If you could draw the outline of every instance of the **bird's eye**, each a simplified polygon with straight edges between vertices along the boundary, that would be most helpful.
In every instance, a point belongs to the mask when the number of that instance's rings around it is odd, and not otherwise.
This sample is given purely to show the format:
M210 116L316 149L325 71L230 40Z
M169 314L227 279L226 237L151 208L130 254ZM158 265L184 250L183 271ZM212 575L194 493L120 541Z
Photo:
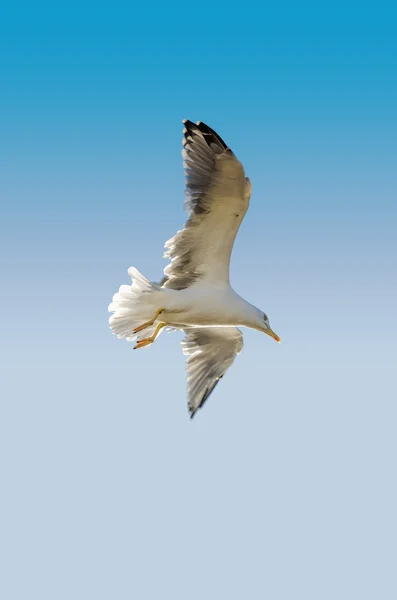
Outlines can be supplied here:
M265 322L269 321L268 320L268 318L266 314L264 314L263 317Z

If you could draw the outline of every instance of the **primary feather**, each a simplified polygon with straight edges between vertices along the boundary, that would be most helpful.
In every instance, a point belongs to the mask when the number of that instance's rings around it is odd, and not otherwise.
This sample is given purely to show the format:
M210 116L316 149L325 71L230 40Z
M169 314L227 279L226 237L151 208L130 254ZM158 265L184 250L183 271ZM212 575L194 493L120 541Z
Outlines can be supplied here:
M201 408L227 370L233 363L236 357L241 351L243 347L243 335L237 327L224 327L222 328L197 328L185 331L186 336L181 343L183 351L187 357L186 362L187 375L188 407L192 418L200 407Z
M188 213L188 219L183 229L165 243L166 250L165 257L172 261L164 270L166 278L163 282L166 287L178 290L185 289L200 278L228 282L231 251L240 225L248 208L251 191L251 184L245 176L243 166L223 141L212 129L200 122L196 125L186 119L184 128L183 153L186 180L185 207Z

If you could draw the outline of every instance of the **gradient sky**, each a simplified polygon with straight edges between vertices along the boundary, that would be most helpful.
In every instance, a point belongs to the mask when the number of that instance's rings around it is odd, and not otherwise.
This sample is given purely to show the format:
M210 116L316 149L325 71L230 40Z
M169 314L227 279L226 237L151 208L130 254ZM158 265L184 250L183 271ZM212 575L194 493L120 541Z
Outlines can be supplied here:
M255 3L141 4L71 2L65 3L3 3L0 17L0 141L2 358L0 440L1 473L0 596L6 600L168 599L393 600L397 597L396 439L397 227L397 14L391 3ZM107 304L133 265L155 281L161 277L163 244L183 223L182 118L205 121L219 132L242 161L253 184L252 201L233 252L231 279L236 290L268 313L273 327L283 340L281 346L257 332L245 331L245 350L194 421L189 421L186 405L184 363L179 334L163 335L151 349L133 354L131 345L112 336L108 328Z

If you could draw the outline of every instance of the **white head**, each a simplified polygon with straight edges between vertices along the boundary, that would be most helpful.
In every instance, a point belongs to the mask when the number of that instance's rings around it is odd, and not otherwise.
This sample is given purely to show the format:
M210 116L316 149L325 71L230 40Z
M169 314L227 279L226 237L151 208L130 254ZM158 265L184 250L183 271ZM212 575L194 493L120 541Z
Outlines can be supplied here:
M280 343L281 341L278 335L271 329L268 317L267 316L264 312L257 309L257 325L256 329L265 333L271 337L275 340Z

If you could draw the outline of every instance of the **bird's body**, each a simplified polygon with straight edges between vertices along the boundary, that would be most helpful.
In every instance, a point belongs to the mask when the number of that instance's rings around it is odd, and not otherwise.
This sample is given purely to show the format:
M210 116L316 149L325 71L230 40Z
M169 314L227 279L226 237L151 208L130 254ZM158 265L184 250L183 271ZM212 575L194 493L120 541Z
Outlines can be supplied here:
M173 328L196 327L252 326L257 315L257 309L238 295L228 283L220 282L209 285L204 282L200 281L187 288L179 291L164 288L164 295L164 309L160 319Z
M201 407L243 346L242 335L237 326L243 326L263 331L279 341L278 336L271 330L267 316L236 293L229 284L229 269L231 252L238 229L248 208L252 184L245 176L243 167L223 141L212 129L200 122L196 125L185 120L183 159L186 172L186 206L189 216L184 228L166 243L166 256L171 261L164 270L164 279L158 284L150 282L132 266L128 271L133 285L122 285L108 308L113 314L109 322L114 333L119 337L137 341L136 349L152 344L163 328L182 329L186 335L181 345L187 358L189 409L192 416Z

